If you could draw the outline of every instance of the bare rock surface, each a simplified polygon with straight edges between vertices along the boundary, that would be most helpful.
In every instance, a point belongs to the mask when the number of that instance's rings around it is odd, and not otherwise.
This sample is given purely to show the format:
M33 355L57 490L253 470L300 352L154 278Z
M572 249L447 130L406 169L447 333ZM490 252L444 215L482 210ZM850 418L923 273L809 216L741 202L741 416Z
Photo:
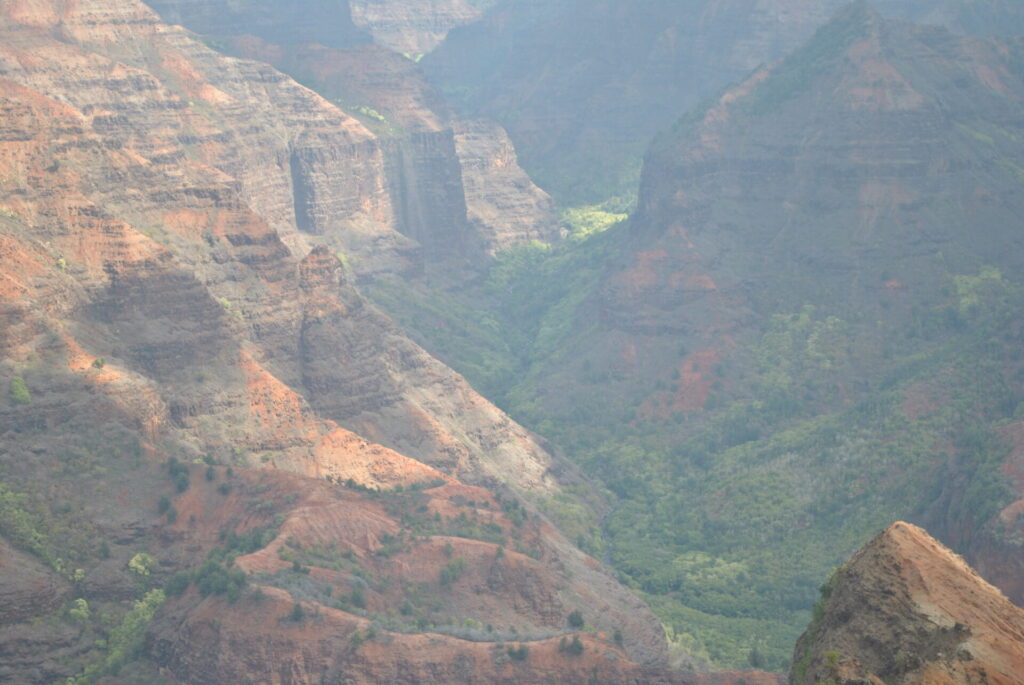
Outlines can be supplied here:
M909 685L987 683L1003 685L1021 684L1024 671L1024 611L1007 600L1001 592L981 578L965 561L915 526L900 521L889 527L838 569L813 623L798 643L790 678L794 684L832 682L847 685L862 683Z

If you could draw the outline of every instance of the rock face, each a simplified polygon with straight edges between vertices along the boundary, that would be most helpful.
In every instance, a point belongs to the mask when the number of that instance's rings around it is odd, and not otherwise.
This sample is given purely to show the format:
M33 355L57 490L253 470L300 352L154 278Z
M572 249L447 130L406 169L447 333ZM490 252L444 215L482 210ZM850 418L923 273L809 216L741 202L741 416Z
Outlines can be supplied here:
M552 201L519 167L515 150L502 127L486 120L464 120L452 115L448 103L425 78L417 65L394 52L374 45L339 50L315 45L292 47L271 45L247 36L233 39L231 51L244 56L264 60L316 87L317 91L359 113L382 141L391 198L395 198L397 228L425 249L427 269L449 270L454 264L464 271L476 272L496 251L532 240L555 241L560 237Z
M0 636L5 676L16 682L64 680L97 659L97 632L65 611L65 602L76 597L117 612L139 587L125 567L143 549L160 560L153 581L193 567L232 535L262 535L237 564L254 575L289 573L287 540L332 550L330 559L300 558L310 575L347 592L364 591L365 612L394 617L428 579L425 625L492 621L557 638L537 651L556 653L567 611L594 607L590 623L605 633L579 662L553 660L543 673L605 667L614 681L667 658L661 627L645 606L517 498L545 498L560 493L552 457L529 434L413 342L362 298L353 282L359 274L412 270L427 249L396 230L394 155L369 128L269 66L220 56L138 3L92 0L75 3L9 3L0 8L0 380L6 390L23 381L28 393L0 393L2 486L26 494L23 511L4 501L4 519L38 526L28 539L46 548L52 571L0 542L0 586L6 591ZM240 677L237 664L193 664L211 644L205 611L215 611L234 644L255 638L257 625L245 611L195 601L171 616L185 625L173 640L163 633L155 654L181 672L181 682L228 682ZM429 131L407 142L451 172L439 182L455 185L459 172L451 129L445 137ZM340 632L315 638L334 654L348 655L350 632L370 619L330 604L323 609ZM267 626L275 626L277 608L308 600L302 571L293 579L269 579ZM245 674L260 674L306 662L306 646L288 636ZM446 637L450 648L439 673L498 651ZM357 661L368 682L394 668L372 645ZM363 491L414 487L414 500L377 500ZM171 456L179 460L176 488L156 465ZM404 642L403 630L426 632L414 623L380 631ZM48 621L26 629L28 605ZM502 489L503 500L463 481ZM608 635L621 626L625 653ZM410 652L433 638L408 638ZM412 161L410 173L434 175ZM439 208L419 208L426 222ZM223 466L180 466L198 460Z
M503 249L534 240L551 242L559 238L552 199L536 186L518 164L515 150L505 131L492 121L478 120L457 120L454 125L456 150L462 164L462 176L469 218L486 245L486 250L492 254Z
M945 684L975 683L1018 684L1024 671L1024 611L1011 603L998 590L983 580L961 559L917 527L899 521L884 531L835 572L815 619L796 647L790 681L794 684L831 682L841 685L858 683Z
M1017 168L1024 163L1018 108L1024 99L1024 83L1014 64L1024 45L1018 40L958 38L942 29L885 21L865 4L855 4L839 15L805 47L725 93L706 108L696 110L655 142L645 161L637 211L624 244L628 266L612 270L591 302L590 317L600 319L606 335L586 334L583 344L604 350L594 364L631 365L631 372L666 377L677 367L680 394L669 411L701 407L714 380L707 372L734 349L736 333L757 318L752 312L790 313L809 303L842 317L873 310L880 319L905 315L910 306L936 297L949 274L977 272L979 263L1017 272L1024 254L1014 218L1021 210ZM684 339L692 353L682 360L662 350L667 334ZM904 293L902 308L893 308L893 293Z
M422 62L433 79L457 96L470 115L491 117L507 128L528 170L543 188L576 200L598 201L633 188L640 158L653 135L682 113L746 76L759 65L773 61L801 45L841 7L847 0L811 3L800 0L705 0L685 3L666 1L644 2L562 0L542 3L525 0L507 0L492 7L480 21L455 31ZM1010 0L926 2L911 0L882 0L876 4L882 13L929 23L939 22L958 30L1015 34L1024 24L1024 10Z
M1016 269L1021 244L1010 227L1019 179L1006 163L1024 154L1013 141L1020 127L1013 113L1024 96L1024 83L1011 63L1022 48L1021 42L956 38L944 30L885 21L862 2L843 11L806 46L771 68L757 73L660 139L646 159L635 228L638 234L661 236L650 248L667 250L665 265L704 263L711 277L695 287L707 292L737 294L769 310L800 298L815 305L845 300L858 306L877 300L892 277L913 293L938 290L932 258L937 251L949 256L948 270L962 274L978 262ZM683 305L696 299L686 294L701 267L685 269L675 297L653 283L643 290ZM620 310L639 326L656 317L637 315L637 300L629 296ZM1001 131L1008 144L974 145L981 130ZM918 60L922 50L933 53L927 68ZM965 232L964 225L977 225L981 233ZM627 272L619 284L625 292Z
M169 23L185 25L201 33L217 36L252 35L274 44L291 45L314 43L331 47L349 47L372 42L414 59L433 49L452 28L473 22L481 13L467 0L427 0L423 2L383 0L299 0L283 5L273 0L215 0L211 2L192 0L155 0L147 4L161 14Z
M352 22L372 35L376 43L406 55L417 58L435 48L454 27L471 23L480 17L480 11L466 0L429 0L425 2L409 0L398 1L390 0L350 0Z
M247 414L256 399L248 390L265 368L291 392L297 408L309 401L324 419L373 433L373 438L449 469L475 469L502 453L500 469L532 473L535 486L547 478L520 459L504 460L525 447L540 464L547 459L529 437L454 375L409 342L343 282L341 263L323 247L298 264L281 238L300 250L304 234L332 230L342 245L353 235L351 259L400 265L402 236L373 218L391 212L385 157L378 142L361 124L269 68L219 57L175 30L163 28L149 11L132 6L106 18L91 4L62 17L70 37L59 42L33 26L12 24L0 58L8 85L8 211L18 216L5 235L12 253L22 255L10 265L36 274L43 259L44 282L77 294L78 301L53 316L69 316L82 329L67 334L88 352L110 363L94 375L154 388L151 431L185 429L219 451L236 439L262 453L284 444L247 431L212 439L209 429L222 412ZM76 41L115 33L128 24L153 53L135 67L80 47ZM23 287L11 306L26 302L28 319L49 318L30 303L48 300L48 286ZM30 46L44 66L24 67L17 54ZM350 231L321 225L354 212ZM130 40L123 39L109 50L122 55L137 55ZM202 369L231 369L215 387ZM224 80L214 85L201 77L200 68L218 72ZM250 80L269 90L240 99ZM366 224L375 225L375 237L356 248ZM18 180L30 171L37 176L28 187ZM27 343L23 337L9 340L9 351ZM74 170L92 168L88 181ZM57 258L69 266L63 271L52 266ZM476 416L461 429L452 424Z

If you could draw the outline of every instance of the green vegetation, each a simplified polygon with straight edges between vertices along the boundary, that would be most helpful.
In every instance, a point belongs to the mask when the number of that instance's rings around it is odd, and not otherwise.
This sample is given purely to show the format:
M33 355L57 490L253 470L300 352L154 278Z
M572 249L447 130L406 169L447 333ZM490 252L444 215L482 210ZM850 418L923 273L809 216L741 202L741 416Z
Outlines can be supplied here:
M144 576L149 576L156 563L155 559L149 554L144 552L140 552L132 557L128 564L128 570L137 575Z
M141 600L136 601L117 626L110 631L101 659L88 667L79 676L66 679L67 685L92 685L104 676L116 676L125 665L138 657L143 648L146 629L156 612L163 604L166 597L161 589L150 590Z
M584 650L584 646L578 634L574 634L571 641L567 638L563 636L560 641L559 646L559 652L566 653L575 656L581 655Z
M52 550L49 537L40 518L27 510L28 498L25 494L12 492L4 483L0 482L0 534L14 545L37 556L52 566L56 560Z
M465 569L465 559L460 557L448 562L441 570L439 576L439 581L442 587L449 587L460 578Z
M14 376L11 380L9 386L9 397L12 404L19 405L26 405L31 403L31 396L27 386L24 380L21 376Z
M808 43L784 59L780 65L773 69L767 79L758 84L742 105L753 113L764 113L790 100L811 87L817 77L833 66L853 43L867 34L867 18L871 10L866 2L857 1L848 6L839 17L820 28Z
M82 598L77 598L68 610L69 617L75 621L84 623L88 621L90 617L90 609L86 600Z
M170 478L174 481L177 492L181 493L188 489L190 482L189 466L181 462L176 457L171 456L165 464Z
M564 214L574 238L553 246L533 242L500 254L480 289L454 296L393 290L379 300L427 345L520 422L549 439L602 485L615 505L602 520L570 493L540 504L585 549L608 559L627 584L642 594L663 622L674 648L701 662L744 667L754 659L768 669L786 669L794 642L808 623L817 588L828 572L890 522L937 507L949 511L948 525L960 530L980 527L1000 510L1010 494L999 466L1007 451L996 430L1024 399L1007 378L1007 369L1020 369L1021 352L1010 331L1024 301L1021 289L992 267L947 276L943 290L921 294L901 327L890 329L853 311L799 305L763 318L763 326L738 340L736 350L713 370L716 379L704 410L661 418L641 411L648 397L671 388L679 376L649 382L618 374L593 333L595 292L629 259L629 237L623 226L602 224L603 214L584 210ZM670 370L691 352L677 341L656 351ZM802 56L818 68L832 55L812 51ZM961 485L955 498L939 486L951 476ZM934 398L907 410L917 396Z

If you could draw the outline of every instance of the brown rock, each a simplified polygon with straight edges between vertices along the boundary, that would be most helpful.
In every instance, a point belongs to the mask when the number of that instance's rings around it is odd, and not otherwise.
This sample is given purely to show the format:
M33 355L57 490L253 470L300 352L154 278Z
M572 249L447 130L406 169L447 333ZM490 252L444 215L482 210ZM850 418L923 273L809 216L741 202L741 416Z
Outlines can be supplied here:
M836 684L873 683L935 684L986 683L1009 685L1024 682L1024 610L1010 603L1000 591L982 579L966 563L919 528L899 521L888 528L838 569L820 612L797 645L789 681L795 684L824 682L830 677Z

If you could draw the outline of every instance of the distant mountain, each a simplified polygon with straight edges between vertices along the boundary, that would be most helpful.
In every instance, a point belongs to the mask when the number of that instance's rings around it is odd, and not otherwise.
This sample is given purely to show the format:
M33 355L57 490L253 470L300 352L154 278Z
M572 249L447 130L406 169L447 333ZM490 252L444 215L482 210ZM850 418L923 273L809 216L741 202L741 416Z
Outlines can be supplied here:
M422 62L433 79L471 115L492 117L509 130L527 169L542 187L573 203L595 202L633 190L641 156L652 136L684 111L802 44L842 6L846 0L809 3L796 0L704 0L691 2L604 0L558 0L549 2L506 0L489 9L482 20L451 32L445 42ZM1013 0L921 2L914 0L883 0L876 4L882 14L944 24L958 31L1007 34L1024 33L1024 10Z
M432 327L462 330L487 352L458 355L445 334L433 337L448 360L480 387L490 387L500 406L563 449L613 493L619 504L606 516L585 521L567 515L585 548L605 556L646 597L679 643L723 663L782 665L824 573L894 519L926 523L942 539L967 555L1019 601L1019 462L1024 370L1021 348L1024 297L1019 276L1024 252L1018 218L1024 213L1023 42L1017 38L962 37L944 28L885 19L864 2L847 6L798 49L687 114L654 140L645 158L637 209L631 218L604 231L582 228L561 247L515 250L501 258L477 296L502 327L494 338L481 333L473 312L445 317L396 308L429 341Z
M905 294L902 303L928 301L950 273L975 272L985 264L1016 272L1024 259L1024 243L1013 226L1021 208L1022 122L1018 114L1024 98L1023 40L959 39L945 30L884 21L863 2L847 7L809 43L774 66L759 71L707 107L696 110L655 141L647 158L632 230L638 251L663 250L665 271L655 283L630 285L631 270L623 271L605 293L606 313L627 328L656 328L661 321L677 325L688 317L674 307L697 306L698 297L684 295L695 279L704 279L699 290L713 297L732 297L759 311L777 311L805 304L823 305L844 316L854 311L883 317L894 289Z
M233 35L252 35L275 44L292 45L314 43L333 48L351 47L372 42L415 58L433 49L453 28L479 19L480 11L468 0L429 0L422 2L403 0L295 0L285 3L269 0L226 1L222 0L154 0L148 4L169 22L187 26L201 33L220 36Z

